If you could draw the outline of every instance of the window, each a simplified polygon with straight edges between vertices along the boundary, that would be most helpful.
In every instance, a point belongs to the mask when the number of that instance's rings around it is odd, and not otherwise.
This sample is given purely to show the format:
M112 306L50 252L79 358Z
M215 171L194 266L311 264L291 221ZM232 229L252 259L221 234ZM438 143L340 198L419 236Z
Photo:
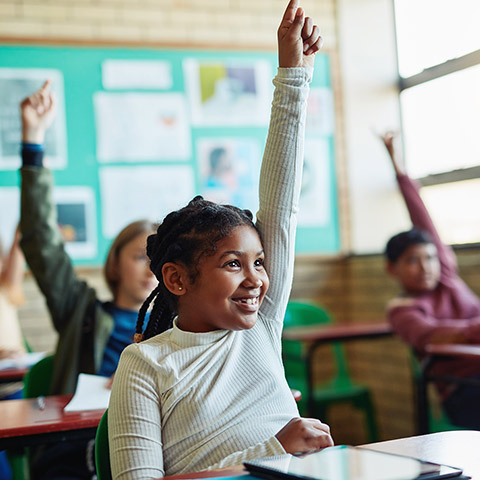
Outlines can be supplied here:
M478 206L480 198L480 27L480 0L394 0L400 85L400 100L402 115L404 150L407 171L424 185L421 192L444 241L452 244L475 243L480 242L480 216Z

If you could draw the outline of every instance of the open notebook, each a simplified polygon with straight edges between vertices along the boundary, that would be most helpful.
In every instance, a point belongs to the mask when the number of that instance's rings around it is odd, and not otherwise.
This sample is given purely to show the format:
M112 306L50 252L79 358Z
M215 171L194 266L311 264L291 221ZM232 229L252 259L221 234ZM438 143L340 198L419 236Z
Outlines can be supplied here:
M311 454L301 456L285 455L254 460L243 463L247 470L254 476L268 479L313 480L411 480L415 479L428 480L441 479L461 476L462 469L418 460L418 459L347 446L336 446Z

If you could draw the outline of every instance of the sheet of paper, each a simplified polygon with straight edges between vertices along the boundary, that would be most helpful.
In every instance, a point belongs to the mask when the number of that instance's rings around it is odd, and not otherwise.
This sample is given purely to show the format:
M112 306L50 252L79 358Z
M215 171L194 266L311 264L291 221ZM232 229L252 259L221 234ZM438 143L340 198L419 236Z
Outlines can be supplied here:
M109 379L106 377L81 373L79 376L76 390L74 395L70 402L65 406L64 411L69 412L86 410L107 409L109 403L111 390L106 388Z
M94 96L94 100L97 136L97 158L101 162L124 161L128 162L174 160L189 160L191 153L191 142L185 98L181 93L123 93L97 92Z
M109 59L102 62L102 82L105 89L171 89L173 81L170 63L166 61L152 60L121 60Z
M104 167L100 169L100 178L103 233L106 238L112 238L124 227L130 222L144 218L157 222L163 220L164 216L170 212L186 205L194 197L194 176L192 167L185 165L183 166L152 166L132 167L128 166Z
M33 352L31 353L27 353L20 357L8 358L0 360L0 370L3 370L17 368L23 368L30 367L45 357L46 353L44 352Z

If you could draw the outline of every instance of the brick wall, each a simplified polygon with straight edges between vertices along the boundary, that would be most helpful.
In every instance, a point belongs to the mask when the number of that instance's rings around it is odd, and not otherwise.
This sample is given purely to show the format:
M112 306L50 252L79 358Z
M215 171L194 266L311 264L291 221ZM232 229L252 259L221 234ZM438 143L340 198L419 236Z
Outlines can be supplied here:
M287 0L238 1L223 0L74 0L0 0L0 36L6 38L20 38L53 39L96 42L110 42L123 44L131 42L138 43L179 44L191 47L209 44L219 49L223 46L274 48L276 30ZM335 49L335 0L305 0L302 4L306 10L320 25L329 49Z

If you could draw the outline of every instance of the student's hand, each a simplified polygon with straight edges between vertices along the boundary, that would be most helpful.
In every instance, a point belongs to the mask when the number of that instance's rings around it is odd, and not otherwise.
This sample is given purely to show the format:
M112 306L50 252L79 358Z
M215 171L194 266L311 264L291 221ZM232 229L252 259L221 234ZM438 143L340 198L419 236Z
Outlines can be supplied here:
M106 385L105 383L105 388L111 390L113 385L113 381L115 376L115 372L107 381Z
M23 354L24 353L21 349L5 348L0 348L0 359L11 359L20 358Z
M45 132L51 124L55 116L56 110L56 103L54 95L50 90L50 82L48 79L40 89L22 101L21 106L22 132L22 141L28 143L33 143L42 144L44 140Z
M323 43L318 26L314 24L312 19L305 16L304 8L298 7L299 0L290 0L283 17L277 33L279 57L279 66L287 68L298 67L313 67L314 63L314 55L321 47Z
M379 135L380 138L383 142L388 152L394 168L396 174L399 175L404 174L405 172L403 165L398 157L398 153L395 144L398 140L399 136L399 133L394 131L388 131L383 134Z
M293 419L275 435L282 445L286 452L292 454L313 452L334 445L329 426L316 419L310 418L302 418L298 417Z

